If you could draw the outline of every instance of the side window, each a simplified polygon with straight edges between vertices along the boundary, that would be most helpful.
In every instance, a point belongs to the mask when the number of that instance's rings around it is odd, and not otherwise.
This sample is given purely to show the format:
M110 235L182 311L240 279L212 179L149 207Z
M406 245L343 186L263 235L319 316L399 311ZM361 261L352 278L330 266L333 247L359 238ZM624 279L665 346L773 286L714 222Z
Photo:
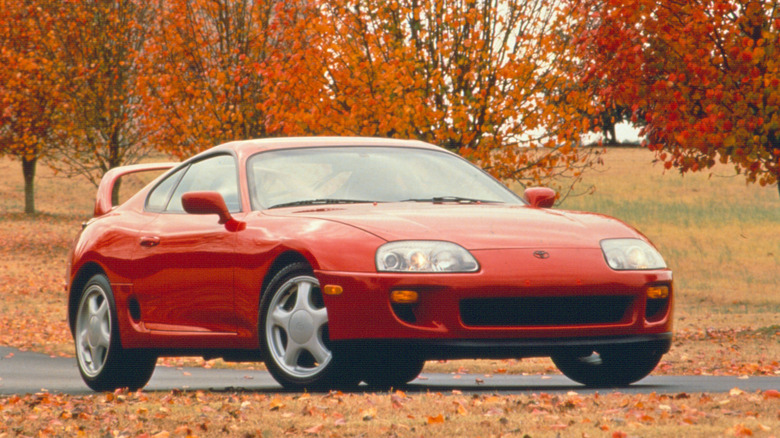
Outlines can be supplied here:
M186 167L177 171L169 176L154 188L149 195L146 202L146 210L158 212L164 211L171 196L173 190L180 179L186 168Z
M185 193L195 191L217 191L222 195L230 212L240 212L237 169L234 158L229 155L220 155L196 162L191 164L176 188L165 211L170 212L184 212L181 200L181 196Z

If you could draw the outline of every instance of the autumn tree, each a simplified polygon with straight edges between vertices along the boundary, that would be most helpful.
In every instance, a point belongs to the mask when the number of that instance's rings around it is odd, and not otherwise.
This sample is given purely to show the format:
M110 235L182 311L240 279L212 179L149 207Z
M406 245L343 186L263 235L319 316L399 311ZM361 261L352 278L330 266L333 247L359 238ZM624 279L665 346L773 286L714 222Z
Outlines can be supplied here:
M154 128L154 143L162 150L181 157L225 141L269 136L273 134L268 128L268 109L278 104L273 95L274 84L268 81L267 70L280 68L280 63L295 53L295 47L285 45L284 39L287 35L280 29L284 21L295 16L296 3L267 0L173 0L164 2L154 25L155 32L146 49L145 79L143 83L145 110ZM285 67L291 69L289 62Z
M676 167L682 173L712 168L717 162L733 164L737 172L745 175L747 181L764 185L776 183L780 178L780 0L724 0L669 2L645 0L569 0L571 20L579 25L580 37L576 42L577 52L583 61L582 82L590 85L594 96L605 105L632 107L634 122L645 126L642 130L646 144L668 168Z
M57 94L58 85L48 73L49 61L39 55L40 36L35 25L36 9L33 3L0 0L0 66L0 118L0 155L9 155L21 160L24 179L25 213L32 214L36 212L34 190L36 168L40 159L48 153L56 122L58 101Z
M39 12L38 29L42 36L40 52L49 64L49 73L61 87L64 107L57 125L58 136L50 165L68 175L82 175L96 185L106 171L114 167L135 162L147 154L146 141L147 132L140 111L140 97L137 91L139 76L139 62L154 12L154 4L143 0L82 0L69 2L36 1ZM113 196L117 199L118 185Z
M588 103L577 92L566 95L567 105L551 105L544 93L568 82L572 53L554 37L563 23L555 2L500 0L320 0L308 2L316 17L285 28L301 37L298 53L307 66L300 70L280 69L274 80L281 103L271 115L272 126L286 134L317 134L379 136L423 139L460 153L482 164L498 177L514 179L526 184L535 184L562 176L577 176L594 161L596 149L578 149L578 136L590 127L582 125L576 111Z

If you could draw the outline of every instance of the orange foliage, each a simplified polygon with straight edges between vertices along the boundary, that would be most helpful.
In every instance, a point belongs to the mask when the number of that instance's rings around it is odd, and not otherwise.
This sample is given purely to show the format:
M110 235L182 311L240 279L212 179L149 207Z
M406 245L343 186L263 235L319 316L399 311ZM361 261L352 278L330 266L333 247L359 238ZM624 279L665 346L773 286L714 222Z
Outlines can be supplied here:
M0 154L6 153L27 160L37 159L43 154L46 141L50 138L53 122L53 112L57 102L52 93L57 85L47 73L48 61L35 50L40 42L40 36L35 30L35 8L24 3L8 0L0 0L0 9L4 18L0 21L0 65L4 65L0 70Z
M502 0L475 2L416 0L369 1L315 0L309 18L285 29L301 37L295 71L284 67L270 72L283 103L273 115L274 128L285 134L314 134L380 136L423 139L456 151L482 164L499 178L512 178L527 184L536 184L562 174L575 177L595 160L596 151L577 148L580 133L577 109L585 104L582 96L572 92L566 105L553 105L546 96L568 79L569 52L555 37L563 24L555 2Z
M144 1L132 0L53 2L38 0L31 2L37 12L34 27L39 32L40 42L36 51L49 62L46 74L58 85L61 99L56 126L56 136L52 145L56 150L50 157L49 165L70 175L83 175L96 185L105 172L111 168L139 160L145 153L145 130L139 112L139 96L137 92L138 66L148 32L148 22L153 13L153 6Z
M627 106L633 109L633 122L643 128L647 144L668 167L675 167L684 172L711 168L717 161L733 163L737 171L745 174L747 181L763 185L775 183L780 177L780 0L718 0L707 2L659 2L648 0L572 0L570 16L584 28L576 42L577 51L583 59L582 79L605 106Z
M497 177L514 179L525 184L549 183L570 186L561 176L578 180L582 170L597 161L599 150L579 148L579 135L590 127L580 116L588 105L587 94L569 87L564 99L549 99L555 90L572 81L574 54L564 38L569 24L559 8L559 2L508 0L467 1L445 0L313 0L298 2L235 0L173 0L159 3L131 0L54 2L34 0L22 4L34 13L29 25L20 30L38 39L31 52L42 59L25 67L20 61L12 63L8 77L40 68L48 83L46 104L57 104L56 110L42 120L52 124L56 151L50 164L69 173L80 173L96 183L109 168L139 160L151 146L181 158L217 143L236 139L282 135L350 135L416 138L438 144L480 163ZM6 26L25 7L8 2L3 10ZM3 58L16 58L12 45L3 45ZM5 82L16 91L25 87L11 80ZM48 114L29 110L25 122L33 122L32 114Z
M155 33L147 45L143 71L144 112L148 115L153 143L161 150L182 157L225 141L269 136L273 132L267 128L269 109L278 105L267 71L280 68L279 63L290 57L292 44L284 40L288 37L283 30L286 18L295 16L295 7L271 0L264 1L202 0L175 0L162 3L155 24ZM288 62L285 74L293 74L293 66Z

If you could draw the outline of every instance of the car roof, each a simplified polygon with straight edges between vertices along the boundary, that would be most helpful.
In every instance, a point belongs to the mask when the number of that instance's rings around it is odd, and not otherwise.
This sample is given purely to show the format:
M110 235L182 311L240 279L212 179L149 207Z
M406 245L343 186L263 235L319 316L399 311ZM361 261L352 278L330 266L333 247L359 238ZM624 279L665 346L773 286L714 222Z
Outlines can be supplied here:
M408 140L372 137L287 137L256 139L234 141L222 144L206 151L210 153L222 150L233 150L240 156L248 156L260 151L315 147L356 146L376 146L422 148L443 151L443 148L418 140Z

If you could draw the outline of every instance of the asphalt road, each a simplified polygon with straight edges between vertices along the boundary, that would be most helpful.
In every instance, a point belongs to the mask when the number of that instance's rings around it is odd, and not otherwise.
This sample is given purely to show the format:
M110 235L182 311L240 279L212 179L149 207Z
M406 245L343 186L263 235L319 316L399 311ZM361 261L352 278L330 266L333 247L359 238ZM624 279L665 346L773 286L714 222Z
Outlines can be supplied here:
M650 376L631 386L622 388L591 390L560 375L547 376L535 375L524 376L510 375L495 375L491 377L472 374L452 375L454 374L425 373L402 389L407 392L441 392L450 391L515 394L524 393L557 393L573 391L584 394L596 392L647 393L721 393L736 388L746 391L780 389L780 377L752 377L748 378L704 376ZM9 347L0 347L0 396L44 392L80 395L93 393L82 381L74 358L54 358L43 354L24 352ZM174 389L189 390L206 390L218 392L246 391L276 393L284 391L267 372L229 369L175 368L158 366L144 392L162 391L166 392ZM360 390L370 390L366 387Z

